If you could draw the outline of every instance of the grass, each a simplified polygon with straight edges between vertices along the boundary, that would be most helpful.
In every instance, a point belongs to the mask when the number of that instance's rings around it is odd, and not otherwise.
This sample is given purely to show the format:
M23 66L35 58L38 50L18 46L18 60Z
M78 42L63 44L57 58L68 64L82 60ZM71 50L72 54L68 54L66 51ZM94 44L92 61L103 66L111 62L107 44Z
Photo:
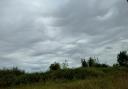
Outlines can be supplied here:
M57 83L51 82L50 84L50 82L45 85L42 83L34 84L32 85L18 86L14 88L8 88L11 89L128 89L128 85L126 84L128 84L128 80L124 79L120 77L120 78L115 79L113 78L102 78L104 79L100 78L92 79L82 80L78 80L70 82L64 83Z
M118 70L108 69L102 69L106 75L104 76L89 77L85 79L81 80L76 79L72 80L62 81L64 80L49 81L45 84L42 82L33 84L25 85L21 85L13 87L5 88L8 89L128 89L128 73L127 69L120 69L117 71Z

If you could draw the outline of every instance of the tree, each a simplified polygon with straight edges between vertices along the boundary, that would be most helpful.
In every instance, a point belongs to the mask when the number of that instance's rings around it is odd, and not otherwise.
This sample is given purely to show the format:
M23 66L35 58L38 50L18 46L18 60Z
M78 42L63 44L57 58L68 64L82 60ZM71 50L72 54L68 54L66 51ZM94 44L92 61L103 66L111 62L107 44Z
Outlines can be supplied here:
M91 56L88 61L89 68L90 67L94 67L96 64L96 59L93 59Z
M62 69L60 68L60 64L55 62L56 63L51 64L49 68L50 68L51 71Z
M120 66L128 66L128 56L127 51L121 51L117 56L117 62L118 62Z
M81 59L82 68L83 67L88 67L88 64L85 59Z

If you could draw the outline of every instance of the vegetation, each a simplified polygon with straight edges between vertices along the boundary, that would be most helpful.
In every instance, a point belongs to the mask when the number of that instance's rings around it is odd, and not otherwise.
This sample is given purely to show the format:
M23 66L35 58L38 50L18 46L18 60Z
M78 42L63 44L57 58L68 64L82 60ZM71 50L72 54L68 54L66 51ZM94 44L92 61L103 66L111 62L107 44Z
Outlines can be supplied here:
M83 67L88 67L88 64L85 59L81 59L82 68Z
M117 57L117 60L120 66L128 66L128 56L127 51L123 51L119 53Z
M54 80L49 80L45 83L43 82L28 84L16 86L9 88L11 87L7 88L1 88L4 89L128 89L128 84L127 86L128 80L128 69L126 68L116 68L118 69L114 68L86 68L78 70L80 69L75 69L75 71L73 70L71 71L78 72L83 71L84 73L86 72L88 73L84 76L87 76L83 79L81 78L80 80L79 77L76 75L82 74L80 73L75 75L76 77L77 78L73 77L75 78L71 80L72 79L67 80L59 79L59 80L57 79L53 81ZM61 72L53 71L55 72L50 75L56 75L56 77L61 78L59 77ZM64 73L63 71L62 75Z
M55 62L56 63L54 63L50 65L50 70L52 71L56 70L60 70L61 68L60 69L60 64Z
M91 56L88 61L89 68L90 67L94 67L96 64L96 59L93 59Z
M117 63L112 66L112 67L105 64L103 64L99 63L98 59L97 59L90 57L87 61L83 58L82 60L81 58L81 67L77 68L68 68L68 64L66 60L65 63L62 64L62 69L60 64L55 62L56 63L51 64L49 67L50 70L46 72L34 73L25 73L24 71L20 70L16 67L17 68L8 69L4 69L0 70L0 89L23 89L128 89L128 86L126 85L128 82L128 70L127 66L128 62L127 58L128 58L127 52L123 51L117 55Z

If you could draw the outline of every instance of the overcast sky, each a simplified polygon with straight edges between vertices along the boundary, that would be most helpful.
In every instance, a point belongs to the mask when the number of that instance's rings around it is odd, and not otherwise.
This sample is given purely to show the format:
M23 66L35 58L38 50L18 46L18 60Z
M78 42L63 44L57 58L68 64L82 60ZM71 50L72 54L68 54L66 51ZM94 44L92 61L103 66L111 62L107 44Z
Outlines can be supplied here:
M16 66L27 71L35 71L48 70L48 66L52 63L56 61L62 63L66 59L67 59L70 67L75 67L80 66L80 58L87 58L91 56L94 57L98 57L100 61L104 63L111 64L116 62L116 56L119 51L128 49L128 3L124 0L0 0L0 68L7 67L11 67Z

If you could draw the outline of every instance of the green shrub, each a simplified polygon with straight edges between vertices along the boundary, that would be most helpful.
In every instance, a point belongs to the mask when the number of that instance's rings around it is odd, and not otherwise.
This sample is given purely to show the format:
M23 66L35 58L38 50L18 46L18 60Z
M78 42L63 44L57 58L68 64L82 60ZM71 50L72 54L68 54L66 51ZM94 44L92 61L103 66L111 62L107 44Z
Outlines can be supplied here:
M60 64L55 62L56 63L51 64L50 67L49 67L51 71L58 70L62 69L60 68Z
M81 59L82 68L83 67L88 67L88 64L85 59Z

